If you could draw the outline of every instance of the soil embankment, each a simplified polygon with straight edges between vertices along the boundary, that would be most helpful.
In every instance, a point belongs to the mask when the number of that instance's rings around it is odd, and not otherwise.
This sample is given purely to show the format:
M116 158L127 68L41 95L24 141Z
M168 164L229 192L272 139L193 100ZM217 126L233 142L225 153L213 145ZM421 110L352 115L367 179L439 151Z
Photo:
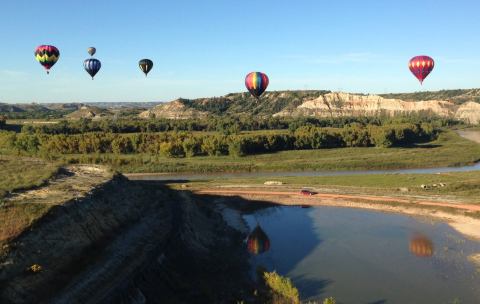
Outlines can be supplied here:
M228 226L221 215L212 205L202 203L203 198L186 191L177 192L159 183L131 182L121 176L116 176L95 187L85 187L83 193L60 204L57 200L46 214L3 247L0 257L0 303L148 303L164 302L187 303L225 303L245 298L244 293L250 286L248 275L248 256L242 242L244 234ZM64 193L53 192L48 187L36 189L37 197L30 191L14 198L17 204L24 202L47 204L52 193L60 199ZM51 185L61 183L69 189L83 186L66 177ZM82 178L87 178L88 174L83 172Z

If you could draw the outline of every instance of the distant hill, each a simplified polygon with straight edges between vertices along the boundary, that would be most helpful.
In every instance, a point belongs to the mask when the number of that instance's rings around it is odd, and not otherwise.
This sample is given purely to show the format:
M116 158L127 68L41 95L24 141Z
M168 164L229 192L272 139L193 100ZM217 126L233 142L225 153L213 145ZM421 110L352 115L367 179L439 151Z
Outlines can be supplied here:
M45 104L26 104L22 103L16 104L10 104L0 103L0 114L10 119L23 118L58 118L63 116L67 112L48 108Z
M480 89L459 89L455 90L451 90L429 91L424 92L404 93L396 93L384 94L378 95L385 98L394 99L399 99L407 101L436 100L447 100L459 105L463 104L467 102L476 102L480 103Z
M87 106L85 105L81 107L78 110L66 115L65 117L67 118L74 119L89 118L90 119L97 118L97 119L102 117L111 116L112 114L111 112L106 109L101 108L93 106Z
M162 104L140 114L141 118L170 118L183 119L199 117L204 117L208 115L240 115L245 114L263 117L275 116L280 117L307 116L324 117L388 115L392 116L397 114L418 112L427 113L438 116L462 119L471 123L480 123L480 111L478 111L480 92L480 88L470 90L458 90L401 94L390 94L380 95L358 94L324 91L279 91L267 92L258 100L252 97L247 93L235 93L219 97L192 99L178 99L171 102Z
M267 92L258 100L254 98L248 93L233 93L219 97L192 99L188 99L180 98L168 103L161 104L143 113L139 116L144 118L151 117L166 118L170 117L185 118L189 118L195 116L204 116L208 114L219 115L234 115L249 114L263 116L270 116L280 111L287 109L294 109L305 101L327 94L330 91L315 91L277 91ZM181 114L175 114L177 110Z

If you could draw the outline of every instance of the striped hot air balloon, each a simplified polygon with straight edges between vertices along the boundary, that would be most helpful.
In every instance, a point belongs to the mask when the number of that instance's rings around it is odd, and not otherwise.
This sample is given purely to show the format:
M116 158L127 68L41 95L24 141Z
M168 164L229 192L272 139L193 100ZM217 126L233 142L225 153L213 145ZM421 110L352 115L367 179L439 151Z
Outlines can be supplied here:
M409 248L412 253L416 256L421 257L430 257L433 255L434 251L434 247L432 241L427 238L427 237L419 235L412 238L410 242Z
M150 72L153 67L153 62L149 59L144 59L140 60L138 64L143 73L144 71L145 77Z
M59 50L54 46L50 45L39 45L34 52L35 58L46 70L48 75L51 67L58 61L60 54Z
M427 76L428 76L433 69L434 67L434 61L431 57L423 55L421 56L417 56L412 58L409 62L409 69L420 82L422 85L424 80Z
M268 237L264 231L263 231L259 225L256 226L256 227L248 237L247 242L247 248L249 252L255 255L257 255L265 252L269 250L270 248L270 241Z
M252 72L247 75L245 79L245 83L246 87L251 94L256 98L258 99L264 92L268 86L269 82L269 80L266 74L259 72Z
M94 77L100 69L101 67L101 63L98 59L92 58L88 59L87 58L84 62L84 66L85 70L89 73L92 78L93 81Z

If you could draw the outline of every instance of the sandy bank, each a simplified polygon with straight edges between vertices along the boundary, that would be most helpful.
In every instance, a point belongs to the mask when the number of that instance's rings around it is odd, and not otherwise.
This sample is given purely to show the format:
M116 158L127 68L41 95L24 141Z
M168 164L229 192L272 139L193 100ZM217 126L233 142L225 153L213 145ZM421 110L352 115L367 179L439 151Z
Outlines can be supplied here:
M246 199L268 201L278 204L287 205L318 206L330 206L369 209L379 211L401 213L413 216L425 216L434 218L446 222L459 232L472 239L480 240L480 219L469 216L469 213L480 211L480 206L476 205L462 204L445 201L416 200L409 198L363 195L351 195L324 193L318 193L312 196L305 196L301 195L297 192L261 189L253 189L249 190L232 188L228 189L208 188L198 189L194 193L201 194L232 196L238 196Z

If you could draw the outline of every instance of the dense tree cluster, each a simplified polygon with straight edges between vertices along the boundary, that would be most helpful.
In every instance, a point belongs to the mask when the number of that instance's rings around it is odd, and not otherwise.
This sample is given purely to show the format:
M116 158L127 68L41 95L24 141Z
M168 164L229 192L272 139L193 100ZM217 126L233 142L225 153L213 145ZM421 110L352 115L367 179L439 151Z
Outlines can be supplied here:
M6 119L5 117L0 115L0 129L3 129L5 127L6 123Z
M70 135L91 132L118 133L126 133L178 131L198 131L211 132L216 131L225 135L236 134L242 131L273 130L288 130L292 131L305 126L342 128L346 126L357 125L365 126L372 125L382 126L394 124L410 123L417 124L428 121L438 127L453 125L460 122L419 113L414 115L391 117L385 116L341 117L321 118L309 117L285 118L275 117L261 118L247 115L241 116L213 116L206 119L188 119L184 120L162 119L152 119L148 120L138 119L106 119L98 120L84 119L72 121L61 121L56 124L32 125L26 125L22 127L22 132L32 134L61 134Z
M436 136L436 127L430 123L415 124L411 123L393 124L381 126L375 125L364 125L357 123L346 125L342 128L326 128L313 125L305 125L294 130L259 131L230 134L225 134L218 132L207 133L195 132L168 132L132 133L124 134L108 132L88 132L70 135L21 132L23 133L2 132L0 138L0 148L33 154L55 155L64 154L114 153L119 154L142 153L172 157L192 157L202 155L214 156L225 155L243 156L261 153L270 153L280 151L348 147L367 147L372 146L387 147L411 145L420 142L430 140Z

